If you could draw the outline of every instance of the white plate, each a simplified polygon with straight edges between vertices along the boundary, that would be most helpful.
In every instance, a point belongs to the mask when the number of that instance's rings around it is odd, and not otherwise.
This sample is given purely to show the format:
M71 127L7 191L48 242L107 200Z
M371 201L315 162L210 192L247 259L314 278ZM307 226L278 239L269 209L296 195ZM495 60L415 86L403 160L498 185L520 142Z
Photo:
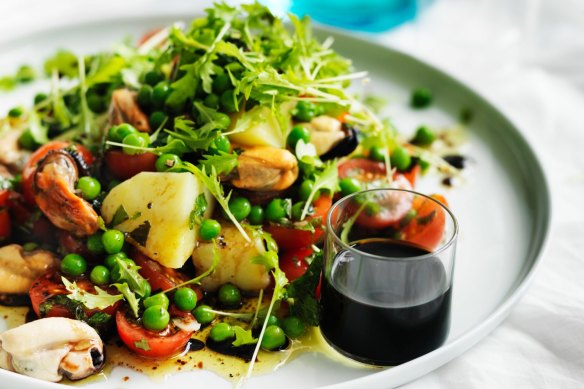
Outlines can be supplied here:
M453 359L474 345L500 323L525 291L532 277L547 237L550 216L549 193L542 170L534 154L514 126L491 105L478 95L444 73L409 56L366 41L331 31L321 33L335 36L334 48L353 59L358 70L369 70L373 82L364 88L390 99L389 113L399 131L409 136L419 124L426 123L435 126L448 126L455 122L461 108L468 107L475 113L463 153L471 158L472 163L465 173L465 183L454 189L442 188L459 220L460 232L454 283L452 313L452 327L446 344L433 352L398 367L382 370L363 369L340 364L317 354L305 354L271 374L252 378L246 387L261 388L301 388L328 386L336 388L393 387L417 378ZM129 34L137 36L152 27L167 25L182 17L166 13L162 15L109 19L83 24L69 24L0 43L0 69L14 69L21 63L41 64L42 60L59 48L67 48L79 53L91 53L110 46ZM168 376L164 382L155 382L142 375L126 369L116 368L107 381L85 383L90 388L156 388L184 384L200 387L229 388L230 384L211 373L201 371ZM409 93L416 86L429 86L435 93L435 103L429 110L413 111L406 107ZM21 388L28 385L41 388L59 388L57 384L44 383L6 371L0 371L0 381L3 388ZM0 113L17 104L29 105L32 88L25 88L0 97ZM436 182L430 178L423 183L423 188L436 188ZM0 317L0 330L7 326Z

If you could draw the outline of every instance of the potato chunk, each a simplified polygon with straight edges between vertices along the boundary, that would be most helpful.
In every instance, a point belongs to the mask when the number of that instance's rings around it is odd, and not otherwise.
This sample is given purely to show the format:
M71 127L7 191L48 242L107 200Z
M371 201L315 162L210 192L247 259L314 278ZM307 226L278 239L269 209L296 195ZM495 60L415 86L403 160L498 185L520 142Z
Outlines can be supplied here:
M218 247L220 259L219 265L213 273L202 280L202 288L208 291L213 291L225 283L231 283L245 291L258 291L268 286L270 282L270 277L264 265L255 264L251 262L254 257L265 252L264 242L261 238L251 236L252 242L247 242L233 224L223 223L222 228L222 238ZM198 273L202 273L210 267L213 261L213 243L200 243L193 253L193 262Z
M191 173L165 173L143 172L123 182L111 190L104 200L101 211L105 222L109 224L114 219L120 219L120 214L127 214L125 220L113 227L128 234L130 242L146 255L167 267L174 268L180 268L191 255L197 240L198 228L191 226L190 216L195 206L195 201L200 194L204 194L208 204L205 216L210 215L212 211L213 199L203 185Z

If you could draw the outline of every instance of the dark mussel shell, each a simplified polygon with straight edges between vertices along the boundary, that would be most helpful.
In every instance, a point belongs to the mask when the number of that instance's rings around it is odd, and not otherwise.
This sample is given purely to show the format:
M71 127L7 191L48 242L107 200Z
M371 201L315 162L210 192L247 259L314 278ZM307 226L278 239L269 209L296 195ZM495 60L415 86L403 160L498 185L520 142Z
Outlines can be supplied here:
M343 130L345 133L347 135L330 150L324 154L320 156L320 159L324 161L345 156L351 153L357 148L358 144L358 131L353 127L343 124Z

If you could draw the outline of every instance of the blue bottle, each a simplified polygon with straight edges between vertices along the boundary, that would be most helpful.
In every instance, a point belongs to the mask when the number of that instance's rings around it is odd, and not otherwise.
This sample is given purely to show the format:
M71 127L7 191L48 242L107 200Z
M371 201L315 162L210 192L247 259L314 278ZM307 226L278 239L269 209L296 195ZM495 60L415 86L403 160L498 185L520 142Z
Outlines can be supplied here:
M414 19L417 13L420 0L291 0L289 4L289 11L299 16L307 15L321 23L356 31L377 32L384 31L410 20Z

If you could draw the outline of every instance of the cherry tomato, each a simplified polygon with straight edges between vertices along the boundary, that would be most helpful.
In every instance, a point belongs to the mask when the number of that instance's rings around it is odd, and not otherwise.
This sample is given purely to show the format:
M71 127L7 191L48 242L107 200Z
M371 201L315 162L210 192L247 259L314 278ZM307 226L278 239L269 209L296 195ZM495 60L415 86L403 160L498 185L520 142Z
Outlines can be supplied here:
M60 229L57 233L57 237L61 248L64 254L74 253L82 256L88 259L93 258L93 256L88 249L86 243L84 239L80 239L74 236L68 232Z
M279 265L280 269L284 272L286 276L289 281L293 281L301 276L305 273L309 266L307 262L306 263L306 258L313 254L313 250L309 247L296 248L298 249L286 251L281 254L279 260Z
M6 208L0 208L0 242L9 237L11 233L11 221L8 209Z
M105 154L105 162L108 169L116 179L126 180L143 171L149 171L153 172L156 171L155 164L158 157L157 155L149 152L131 155L127 154L120 150L108 150Z
M41 313L40 307L42 303L55 296L69 294L61 280L61 272L55 270L51 270L36 279L29 290L29 294L33 309L38 317L62 317L75 318L75 313L69 310L69 308L61 304L54 303L47 312ZM91 293L95 293L95 286L85 277L75 278L78 287ZM120 301L102 310L84 308L85 313L89 317L100 311L111 315L116 311L120 303ZM105 290L114 294L119 293L106 287Z
M292 227L274 224L270 225L265 228L272 236L281 250L292 250L301 247L307 247L317 242L324 234L324 228L326 221L326 216L332 205L332 197L324 194L313 202L314 214L307 218L308 222L316 218L321 218L321 226L315 226L314 232L303 230L299 230Z
M60 141L52 141L42 146L33 153L25 165L22 175L22 192L27 202L31 205L36 205L36 202L34 198L33 185L34 173L36 172L37 164L51 151L64 149L72 145L77 149L86 163L90 165L94 162L94 158L90 151L82 145L74 144L70 142Z
M142 356L157 359L167 358L177 354L184 349L192 334L192 332L185 331L169 324L163 331L152 331L146 329L134 320L132 320L124 310L119 310L116 314L116 322L118 333L120 338L129 349Z
M135 250L130 256L140 268L139 273L151 284L152 291L165 290L173 288L177 285L189 280L190 278L174 269L168 268L151 259L137 250ZM195 285L189 285L197 294L198 301L200 301L203 297L202 289Z
M433 201L418 195L411 206L416 212L416 216L402 229L402 239L420 246L430 251L434 250L439 244L442 238L445 226L445 211L437 204ZM431 197L447 206L447 202L442 195L431 195Z
M10 190L6 189L4 190L0 190L0 207L5 207L9 205Z
M346 161L339 165L338 170L339 179L347 178L345 177L355 178L364 183L368 183L385 178L386 172L386 168L385 163L363 158L354 158ZM410 183L413 188L415 186L416 180L421 171L420 166L416 164L409 170L405 172L395 172L392 179L397 179L400 175L405 177Z

